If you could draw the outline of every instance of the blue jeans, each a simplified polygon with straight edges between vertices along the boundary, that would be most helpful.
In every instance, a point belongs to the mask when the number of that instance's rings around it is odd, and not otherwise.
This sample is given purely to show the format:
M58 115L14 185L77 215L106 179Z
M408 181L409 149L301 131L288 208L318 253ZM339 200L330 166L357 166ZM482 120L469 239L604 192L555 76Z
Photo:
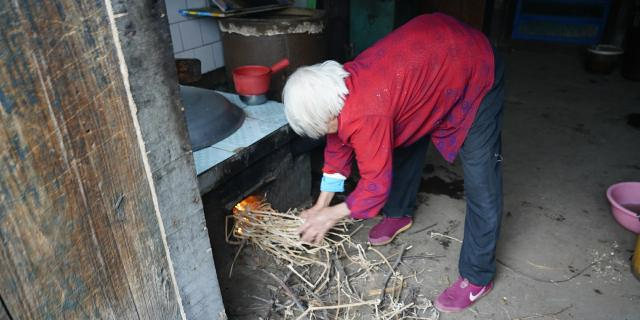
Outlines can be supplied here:
M495 78L493 87L482 100L471 128L459 153L464 173L464 188L467 207L464 230L464 237L459 262L459 274L475 285L487 285L495 275L496 269L495 252L500 229L503 197L502 192L501 139L503 102L504 98L504 66L502 60L494 50L495 62ZM394 149L392 186L390 194L383 210L383 214L388 217L413 216L418 189L429 143L428 135L409 147Z

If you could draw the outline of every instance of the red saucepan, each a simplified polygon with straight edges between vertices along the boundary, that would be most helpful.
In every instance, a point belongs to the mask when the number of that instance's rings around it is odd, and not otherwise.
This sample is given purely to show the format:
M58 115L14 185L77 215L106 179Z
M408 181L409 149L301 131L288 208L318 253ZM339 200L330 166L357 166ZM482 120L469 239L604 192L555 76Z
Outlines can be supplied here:
M235 68L232 73L235 87L237 92L245 103L250 104L260 104L266 102L266 94L269 88L271 76L287 67L289 64L289 60L285 58L279 61L270 67L255 65L248 65Z

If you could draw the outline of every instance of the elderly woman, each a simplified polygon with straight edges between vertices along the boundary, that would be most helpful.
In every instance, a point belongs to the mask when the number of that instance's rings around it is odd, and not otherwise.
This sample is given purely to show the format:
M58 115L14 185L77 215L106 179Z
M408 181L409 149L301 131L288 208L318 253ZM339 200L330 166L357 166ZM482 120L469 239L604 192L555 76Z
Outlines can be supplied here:
M502 212L501 131L503 93L502 64L496 57L490 43L481 33L446 15L434 14L416 17L381 40L344 65L331 61L298 69L287 81L283 93L286 116L291 126L298 134L314 138L326 137L324 174L321 185L321 193L315 205L301 214L306 220L299 230L303 241L318 243L335 223L343 218L368 219L382 211L384 218L368 232L371 245L387 244L412 225L415 203L429 140L448 162L453 162L459 154L464 172L464 183L467 206L463 242L459 262L459 279L439 295L434 305L443 312L453 312L465 309L491 290L496 269L495 254ZM349 176L354 155L360 174L360 179L355 190L340 204L330 206L334 193L343 191L344 180Z

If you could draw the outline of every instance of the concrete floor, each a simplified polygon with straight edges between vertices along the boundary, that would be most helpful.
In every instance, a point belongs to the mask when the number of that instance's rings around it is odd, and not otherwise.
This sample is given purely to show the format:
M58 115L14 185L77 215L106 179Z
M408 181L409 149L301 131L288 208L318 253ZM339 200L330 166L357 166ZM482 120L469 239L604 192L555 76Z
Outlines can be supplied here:
M495 288L492 293L479 301L471 310L456 314L442 314L442 319L640 319L640 282L630 273L629 266L636 237L620 227L611 216L604 192L609 185L624 180L640 180L640 130L627 124L626 114L640 111L640 83L627 81L618 75L600 76L585 73L578 54L517 51L504 54L507 64L507 91L503 138L504 148L504 215L497 257L504 263L499 265ZM430 238L431 231L462 239L465 205L462 192L462 176L459 164L449 165L431 148L428 158L414 226L391 244L382 248L384 254L393 254L404 242L413 245L412 254L431 254L445 256L436 260L409 260L402 268L418 270L423 280L418 285L421 293L434 300L440 291L457 278L457 263L460 243ZM240 291L237 280L223 282L223 291L230 319L251 317L234 317L242 308L235 301L255 289L242 286ZM356 236L361 241L366 242L366 231L376 220L363 222L367 227ZM571 280L555 284L539 281L566 279L578 274ZM242 256L235 265L242 280ZM415 232L436 223L436 227L420 232Z

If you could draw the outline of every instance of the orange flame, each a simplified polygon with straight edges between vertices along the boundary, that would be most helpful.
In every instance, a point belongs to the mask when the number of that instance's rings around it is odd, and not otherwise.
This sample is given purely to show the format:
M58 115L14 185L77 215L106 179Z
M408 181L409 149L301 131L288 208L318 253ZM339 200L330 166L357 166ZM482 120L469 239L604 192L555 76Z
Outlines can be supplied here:
M252 209L257 209L262 201L262 198L258 196L252 195L251 195L241 201L234 206L233 211L234 214L238 214L241 211L243 211L247 209L251 210Z
M263 198L259 196L252 195L247 197L235 205L232 211L234 216L235 222L233 234L237 237L244 237L247 233L245 229L246 225L249 221L248 215L241 215L240 213L246 210L254 210L260 208L263 202Z

